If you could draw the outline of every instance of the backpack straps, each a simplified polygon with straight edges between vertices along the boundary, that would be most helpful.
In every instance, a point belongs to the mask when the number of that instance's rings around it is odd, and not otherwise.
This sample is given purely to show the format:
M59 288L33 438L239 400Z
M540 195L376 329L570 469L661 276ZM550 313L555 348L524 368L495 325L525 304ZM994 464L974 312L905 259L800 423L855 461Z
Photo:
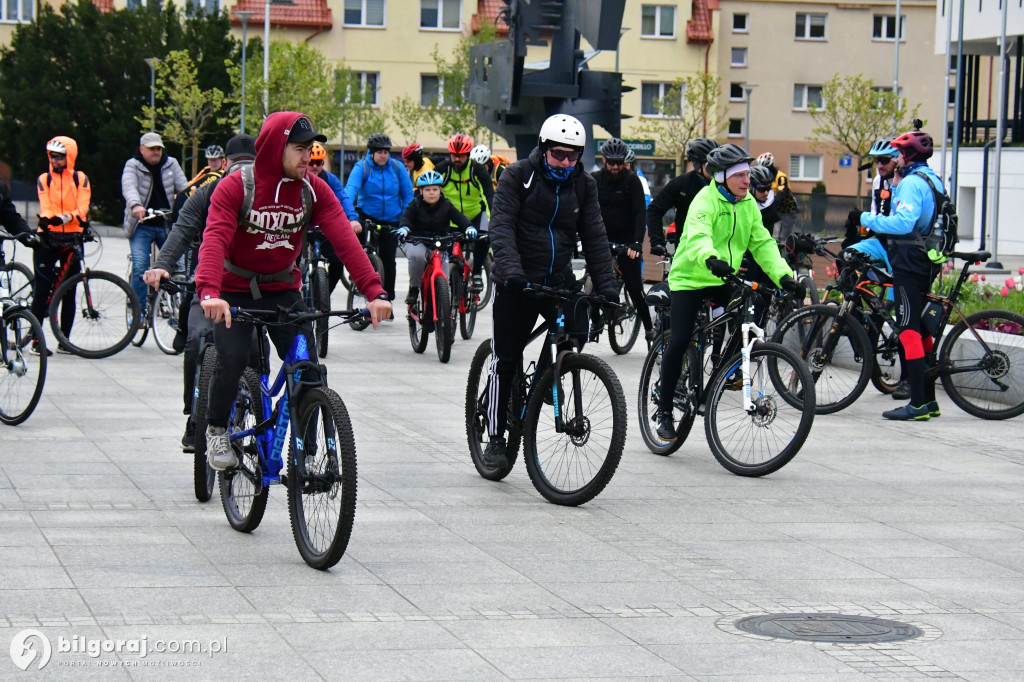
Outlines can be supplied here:
M293 265L284 270L269 274L257 273L237 266L226 259L224 261L224 267L227 271L250 280L250 291L255 301L263 298L258 283L277 282L288 282L292 281L292 277Z

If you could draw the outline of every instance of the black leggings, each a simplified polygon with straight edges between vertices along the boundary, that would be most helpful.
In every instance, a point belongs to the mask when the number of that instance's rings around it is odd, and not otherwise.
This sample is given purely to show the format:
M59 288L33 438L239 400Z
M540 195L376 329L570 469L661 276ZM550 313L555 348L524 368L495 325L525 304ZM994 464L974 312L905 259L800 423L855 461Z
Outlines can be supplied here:
M636 309L645 331L649 331L653 328L650 312L645 300L642 279L642 257L631 258L625 253L620 253L618 257L618 262L626 290Z
M706 300L711 299L723 305L728 302L729 288L724 285L696 290L671 291L670 329L672 333L670 342L665 350L662 358L660 386L676 387L682 372L682 365L687 347L691 342L697 316L701 306ZM663 390L659 392L661 410L668 411L672 409L674 390Z
M75 248L65 247L54 248L47 246L45 244L37 246L33 253L34 274L33 287L33 299L31 309L32 314L45 326L49 307L58 303L48 300L53 293L54 285L62 275L66 278L81 273L81 263ZM70 290L62 303L60 325L62 333L66 336L70 334L76 313L75 304L75 291Z

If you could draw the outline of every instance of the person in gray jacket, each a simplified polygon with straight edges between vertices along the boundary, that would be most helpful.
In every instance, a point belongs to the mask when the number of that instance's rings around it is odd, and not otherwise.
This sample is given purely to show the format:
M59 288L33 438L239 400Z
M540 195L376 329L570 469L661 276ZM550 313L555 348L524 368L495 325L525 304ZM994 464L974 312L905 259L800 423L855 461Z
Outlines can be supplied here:
M167 279L181 257L190 252L194 255L186 260L186 270L190 280L194 275L198 245L201 241L213 193L220 179L201 186L185 201L152 269L146 271L143 278L146 284L158 288L162 279ZM196 297L189 296L187 301L183 299L182 308L188 311L186 324L180 326L175 339L175 348L182 344L184 352L183 392L184 413L188 418L182 442L184 452L194 452L195 443L194 420L192 405L195 386L195 378L201 334L206 329L213 330L213 320L206 317ZM226 175L240 171L243 166L253 164L256 154L254 137L243 134L229 139L225 149L227 164Z
M167 235L167 229L161 220L144 221L148 210L170 209L173 205L175 194L185 189L189 184L177 160L166 155L160 134L149 132L141 136L138 151L125 164L121 179L122 193L126 203L124 229L130 243L132 263L131 285L144 307L146 299L146 286L143 280L143 273L149 268L151 245L162 246ZM154 182L155 177L161 181Z

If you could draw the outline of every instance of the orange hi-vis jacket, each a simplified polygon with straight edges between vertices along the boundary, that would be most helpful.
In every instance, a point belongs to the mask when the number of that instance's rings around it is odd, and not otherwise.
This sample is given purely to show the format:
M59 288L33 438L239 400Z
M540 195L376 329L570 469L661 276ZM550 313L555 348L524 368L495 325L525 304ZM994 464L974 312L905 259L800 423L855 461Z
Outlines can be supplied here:
M40 175L37 181L37 189L40 206L40 217L47 218L66 216L71 218L63 226L49 226L51 232L81 232L83 228L81 222L86 221L91 199L91 187L85 174L74 169L78 151L76 141L66 136L58 136L52 139L60 141L66 148L66 168L59 173L54 171L51 161L49 171Z

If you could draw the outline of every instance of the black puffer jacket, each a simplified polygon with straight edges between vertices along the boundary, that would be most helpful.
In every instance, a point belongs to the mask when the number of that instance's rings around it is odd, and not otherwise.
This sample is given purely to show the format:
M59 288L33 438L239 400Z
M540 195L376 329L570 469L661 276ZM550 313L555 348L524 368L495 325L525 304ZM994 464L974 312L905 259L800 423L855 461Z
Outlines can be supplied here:
M432 205L428 203L418 194L404 210L399 221L400 227L409 227L413 235L424 236L444 236L449 234L451 224L455 224L459 228L463 230L472 225L469 219L458 210L443 194L436 203Z
M499 283L514 278L547 285L566 286L575 280L570 266L578 234L596 291L603 292L615 289L610 252L593 179L578 163L567 182L559 184L544 177L540 150L535 148L528 158L513 163L502 174L496 191L489 230L494 260L492 275Z
M672 243L678 243L679 237L682 232L682 227L685 223L689 206L696 194L709 183L695 169L670 180L665 186L654 198L647 208L646 219L652 247L659 245L664 246L666 242L664 228L662 224L664 216L669 209L676 208L675 218L676 230L671 237Z
M594 172L593 176L598 189L598 195L602 216L608 239L615 242L630 244L644 241L646 204L643 187L638 176L630 170L623 167L616 176L605 169Z

